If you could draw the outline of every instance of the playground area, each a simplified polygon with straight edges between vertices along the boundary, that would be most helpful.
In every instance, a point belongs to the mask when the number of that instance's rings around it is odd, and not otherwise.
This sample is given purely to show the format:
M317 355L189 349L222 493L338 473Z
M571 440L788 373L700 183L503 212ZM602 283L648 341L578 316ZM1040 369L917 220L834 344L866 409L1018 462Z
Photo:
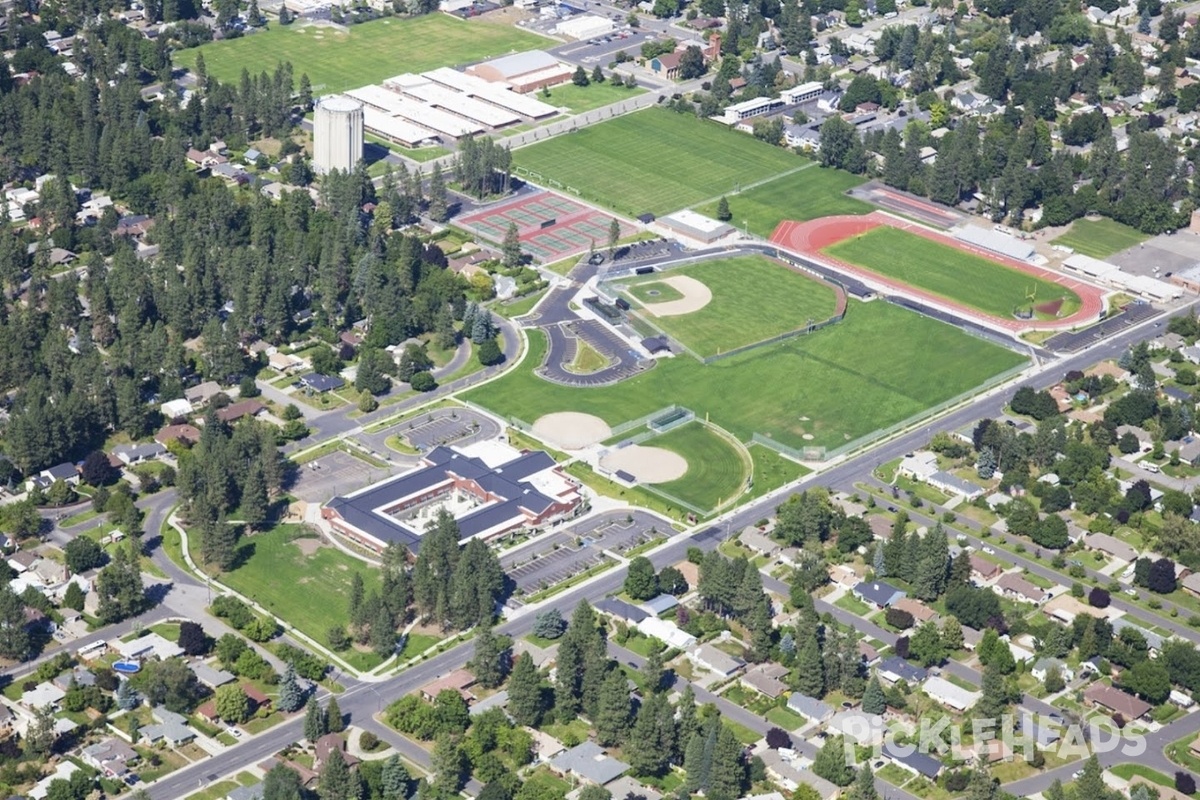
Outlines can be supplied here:
M613 217L553 192L543 191L497 204L458 219L457 223L471 232L497 243L502 243L510 224L515 224L518 230L523 251L541 263L549 263L582 253L593 247L600 252L607 247ZM621 225L621 237L634 233L630 227Z

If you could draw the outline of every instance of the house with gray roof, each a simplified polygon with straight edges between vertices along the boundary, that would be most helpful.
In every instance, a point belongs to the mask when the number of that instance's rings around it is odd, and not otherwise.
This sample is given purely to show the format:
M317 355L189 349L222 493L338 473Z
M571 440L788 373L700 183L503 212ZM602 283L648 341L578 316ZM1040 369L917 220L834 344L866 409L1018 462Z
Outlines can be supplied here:
M931 780L936 779L943 769L942 763L928 754L916 751L908 752L910 748L905 746L897 746L891 741L886 741L883 746L882 754L896 764L916 774Z
M263 787L263 783L259 782L248 786L239 786L229 792L226 796L226 800L261 800L264 796Z
M772 556L779 552L781 545L770 537L751 527L745 529L739 536L739 542L749 549L761 555Z
M614 597L607 597L595 602L594 608L615 618L635 625L649 617L646 611L629 603Z
M746 665L742 659L730 655L709 643L699 645L687 654L690 661L700 667L722 676L730 676Z
M788 699L787 708L812 722L822 723L830 719L834 714L834 709L821 701L795 691Z
M1165 638L1158 634L1150 631L1134 623L1123 617L1119 617L1110 621L1113 629L1114 635L1119 636L1121 632L1128 629L1134 631L1142 636L1146 642L1149 649L1155 655L1160 652L1165 642Z
M1103 533L1092 533L1083 538L1085 546L1109 556L1127 562L1137 561L1137 550L1127 543L1122 541L1111 535Z
M195 739L195 731L187 726L186 718L161 706L156 706L151 709L152 717L156 720L156 724L147 726L140 731L141 736L151 744L162 741L174 746L182 745Z
M877 668L879 677L889 683L895 683L901 679L911 685L920 683L925 680L928 674L926 670L911 663L904 659L897 656L892 656L882 661Z
M568 775L601 786L613 782L627 771L630 765L611 757L595 742L588 740L554 757L549 763L552 770L564 777Z
M679 603L678 599L672 595L663 593L641 604L641 608L651 614L658 616L677 607Z
M224 670L214 668L205 663L200 661L189 663L189 667L193 672L199 681L203 684L214 690L219 687L234 681L236 676Z
M879 608L886 608L896 601L906 596L906 592L880 580L869 582L864 580L853 587L852 593L860 599Z

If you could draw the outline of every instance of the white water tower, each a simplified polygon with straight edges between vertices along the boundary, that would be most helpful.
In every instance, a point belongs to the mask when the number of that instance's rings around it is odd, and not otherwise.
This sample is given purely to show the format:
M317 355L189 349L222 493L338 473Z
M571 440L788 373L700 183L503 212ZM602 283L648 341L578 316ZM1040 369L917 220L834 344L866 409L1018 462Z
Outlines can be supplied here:
M333 170L352 171L363 156L364 130L362 103L341 94L322 97L315 107L314 120L314 156L313 163L316 173L323 175Z

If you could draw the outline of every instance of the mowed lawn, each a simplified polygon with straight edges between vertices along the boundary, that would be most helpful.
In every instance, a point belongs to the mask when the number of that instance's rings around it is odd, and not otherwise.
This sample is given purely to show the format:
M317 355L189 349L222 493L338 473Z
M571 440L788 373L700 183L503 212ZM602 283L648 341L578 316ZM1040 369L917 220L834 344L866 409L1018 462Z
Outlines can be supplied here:
M634 298L643 303L661 303L683 299L683 294L677 289L659 279L649 279L649 280L630 285L629 292Z
M748 468L744 458L726 438L696 420L669 431L646 442L645 446L658 447L677 453L687 461L688 469L684 476L674 481L651 486L705 511L711 510L742 491L746 484Z
M322 544L307 556L296 542L297 537L310 534L300 525L281 525L269 531L242 537L239 544L239 554L244 561L238 568L219 577L221 581L242 594L256 601L269 611L321 643L327 643L327 633L332 626L347 624L352 575L356 572L362 575L366 593L381 587L379 571L333 547ZM318 541L311 537L308 542L315 545Z
M607 80L601 84L593 82L583 88L572 83L566 83L550 89L549 97L540 92L530 95L541 101L557 107L566 107L571 114L578 114L635 97L646 90L636 87L629 87Z
M1076 252L1096 258L1102 259L1146 241L1150 236L1130 226L1105 218L1095 220L1079 219L1074 221L1068 232L1054 239L1052 243L1068 246Z
M460 20L439 13L409 19L387 18L352 26L344 33L327 27L293 25L272 27L266 31L176 52L176 64L193 68L198 54L203 53L208 73L224 82L237 82L244 67L254 76L264 70L272 72L278 63L292 62L295 81L307 72L316 94L338 92L378 82L404 72L418 72L443 66L459 65L515 51L538 49L549 45L549 39L506 25Z
M632 217L647 212L660 215L690 206L806 163L797 155L734 131L721 124L658 108L653 108L623 116L514 151L514 164L529 171L536 182L545 183L552 179L588 199Z
M864 182L863 178L844 171L815 167L788 175L726 198L732 215L731 224L748 227L750 232L758 236L769 237L779 223L785 220L805 221L827 216L847 214L857 215L869 213L874 208L866 202L847 196L846 192ZM715 219L719 200L700 206L696 210Z
M662 359L655 368L611 386L589 388L569 387L547 382L533 372L546 356L546 338L540 330L529 331L530 351L522 366L485 386L467 392L464 397L495 412L533 423L539 416L556 411L576 411L594 414L613 426L675 403L691 409L746 442L756 432L772 436L787 446L823 445L834 447L893 424L959 394L1024 361L1023 356L949 326L887 303L852 303L843 321L810 335L759 348L707 365L690 358Z
M667 274L691 277L705 284L712 292L712 300L700 310L685 315L660 317L644 312L647 319L702 357L712 356L742 346L765 340L829 318L836 309L836 296L833 288L762 256L750 255L709 261L671 271ZM661 283L663 274L656 274L634 284L629 294L641 299L636 289L639 283Z
M1035 305L1063 298L1062 316L1067 316L1080 306L1079 298L1073 291L1050 281L1028 274L983 257L888 226L881 226L827 248L825 252L837 258L983 312L1002 318L1011 318L1017 308L1029 305L1030 292L1035 292Z

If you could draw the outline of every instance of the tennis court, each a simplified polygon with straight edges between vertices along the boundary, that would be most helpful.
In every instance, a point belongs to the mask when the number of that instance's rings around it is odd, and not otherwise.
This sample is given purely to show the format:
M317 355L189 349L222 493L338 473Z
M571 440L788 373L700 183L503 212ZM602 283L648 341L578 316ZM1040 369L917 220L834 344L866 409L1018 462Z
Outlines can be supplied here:
M548 263L588 250L593 245L598 251L607 248L610 227L613 217L557 194L544 191L493 206L462 218L457 222L465 228L485 238L498 243L502 242L510 224L515 224L519 232L523 250L539 262ZM633 231L622 225L621 236L629 234Z

